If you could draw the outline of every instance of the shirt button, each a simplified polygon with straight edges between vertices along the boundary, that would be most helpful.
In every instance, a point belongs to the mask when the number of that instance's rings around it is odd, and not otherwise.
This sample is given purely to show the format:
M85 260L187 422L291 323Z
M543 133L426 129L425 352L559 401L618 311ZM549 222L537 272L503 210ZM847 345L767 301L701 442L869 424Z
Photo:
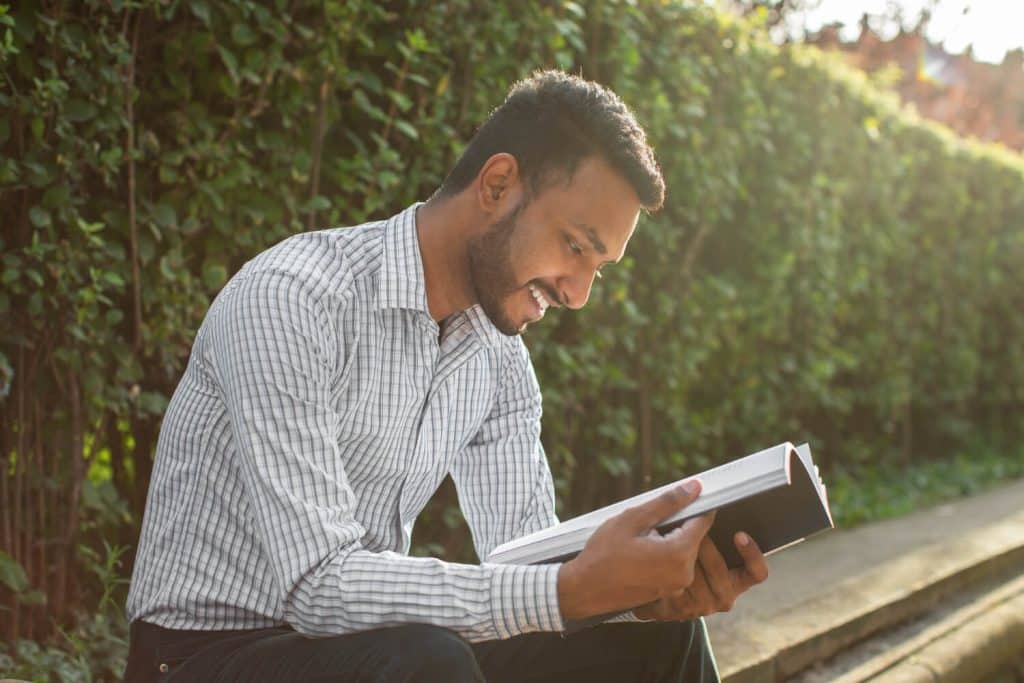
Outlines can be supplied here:
M165 673L169 671L169 666L165 663L161 663L158 668L161 673Z

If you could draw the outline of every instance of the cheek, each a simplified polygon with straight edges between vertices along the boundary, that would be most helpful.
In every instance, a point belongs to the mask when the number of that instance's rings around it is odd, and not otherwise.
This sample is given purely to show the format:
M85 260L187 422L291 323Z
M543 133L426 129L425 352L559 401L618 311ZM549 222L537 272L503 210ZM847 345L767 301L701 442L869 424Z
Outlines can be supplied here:
M536 279L554 279L562 273L565 267L563 256L560 250L561 243L557 240L532 240L512 244L509 254L510 267L515 275L516 281L523 284Z
M533 277L531 267L536 261L536 253L530 249L529 244L521 242L513 242L510 248L507 266L515 282L520 285L524 284Z

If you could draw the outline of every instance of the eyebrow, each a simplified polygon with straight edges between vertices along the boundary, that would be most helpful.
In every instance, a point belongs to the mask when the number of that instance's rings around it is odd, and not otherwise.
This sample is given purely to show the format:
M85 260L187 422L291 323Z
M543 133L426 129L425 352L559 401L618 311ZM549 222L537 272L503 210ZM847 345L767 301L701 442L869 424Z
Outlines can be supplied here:
M573 225L585 234L595 250L602 255L606 255L608 250L599 237L596 230L591 226L585 223L575 221L571 221Z

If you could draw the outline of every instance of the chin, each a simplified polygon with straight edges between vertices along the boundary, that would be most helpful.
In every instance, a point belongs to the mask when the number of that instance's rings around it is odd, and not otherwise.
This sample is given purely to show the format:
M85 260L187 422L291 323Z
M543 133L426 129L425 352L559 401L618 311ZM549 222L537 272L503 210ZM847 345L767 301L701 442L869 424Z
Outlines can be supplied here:
M510 312L504 305L490 306L482 303L481 307L493 325L503 334L507 336L516 336L522 333L526 328L530 321L525 321L517 322Z

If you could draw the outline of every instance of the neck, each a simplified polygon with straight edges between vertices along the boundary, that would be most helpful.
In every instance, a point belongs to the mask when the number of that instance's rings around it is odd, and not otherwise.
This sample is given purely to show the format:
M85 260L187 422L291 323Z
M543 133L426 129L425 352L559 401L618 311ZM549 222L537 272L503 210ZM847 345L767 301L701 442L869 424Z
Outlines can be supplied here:
M423 265L428 306L432 318L439 322L456 312L469 308L476 303L470 274L468 258L468 241L478 228L480 220L460 195L453 197L433 198L418 208L416 218L417 233Z

